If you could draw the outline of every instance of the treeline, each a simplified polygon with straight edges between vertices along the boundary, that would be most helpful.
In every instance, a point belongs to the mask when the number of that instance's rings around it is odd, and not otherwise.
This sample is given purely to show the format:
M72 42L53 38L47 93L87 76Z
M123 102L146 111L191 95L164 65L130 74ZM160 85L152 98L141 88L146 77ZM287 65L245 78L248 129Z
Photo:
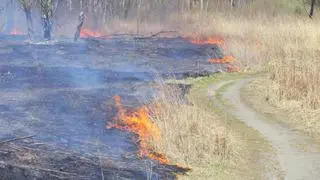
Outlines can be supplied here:
M24 11L28 29L29 36L32 36L33 32L33 19L35 18L39 19L39 17L35 17L35 11L40 12L36 16L40 16L45 38L50 39L54 22L62 22L59 24L64 24L66 19L77 19L81 11L85 14L85 24L89 26L93 29L98 29L109 21L114 20L129 20L134 19L138 23L149 20L160 21L164 20L172 13L199 12L204 12L219 11L229 9L243 9L252 8L253 5L261 6L261 10L266 9L273 9L271 7L282 6L287 4L300 3L301 7L305 6L310 12L310 18L314 13L314 8L310 5L318 5L320 0L3 0L2 5L2 12L6 5L7 6L11 4L19 4L20 8ZM267 3L271 6L265 7Z
M106 21L114 19L124 19L135 18L138 16L143 19L155 17L164 16L168 13L176 12L193 11L208 11L212 9L215 9L228 6L233 7L240 7L246 5L255 0L9 0L12 1L19 1L23 5L31 6L30 8L43 8L42 14L47 11L57 12L54 18L68 17L71 15L77 14L83 11L88 17L98 21L100 21L96 23L100 24ZM52 6L49 8L47 7Z
M51 35L54 23L52 23L62 21L62 25L66 19L76 19L80 12L85 13L86 25L89 25L93 29L98 29L109 21L114 19L121 20L128 20L133 19L137 20L137 23L148 20L163 20L168 17L168 14L175 13L183 13L187 11L206 11L223 6L238 7L247 3L251 0L174 0L6 0L5 5L15 4L19 4L20 7L24 12L27 24L28 34L30 38L34 35L33 24L33 19L36 18L33 12L35 11L40 12L39 14L43 28L44 39L51 39Z

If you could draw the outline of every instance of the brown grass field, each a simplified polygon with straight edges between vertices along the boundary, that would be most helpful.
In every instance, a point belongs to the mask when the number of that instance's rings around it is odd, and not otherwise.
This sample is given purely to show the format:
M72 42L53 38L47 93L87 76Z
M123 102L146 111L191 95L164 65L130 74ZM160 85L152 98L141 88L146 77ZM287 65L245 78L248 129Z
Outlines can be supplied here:
M204 38L215 36L223 37L227 45L226 53L236 57L236 62L241 68L241 72L253 72L262 71L267 73L267 78L259 79L259 87L253 86L257 91L263 89L259 95L268 99L268 103L285 111L294 112L290 117L299 119L299 128L311 132L319 133L320 95L320 45L320 21L316 19L311 20L303 13L297 10L284 12L280 9L278 13L264 12L259 13L259 8L255 10L226 12L186 13L171 16L171 22L175 22L173 26L166 24L162 26L149 24L145 29L151 28L150 32L155 32L160 26L160 29L172 27L182 35ZM229 154L236 153L237 139L229 128L219 123L219 118L214 112L210 113L196 106L187 105L173 93L165 88L161 95L163 100L158 102L159 110L153 114L152 120L159 126L163 133L164 140L162 144L156 143L156 147L176 161L186 164L192 167L201 167L212 164L212 158L223 157L233 157ZM285 123L292 123L291 120Z
M213 166L228 161L228 158L234 154L237 147L236 139L235 138L231 131L229 131L217 120L218 118L214 113L207 110L193 100L186 102L186 99L181 96L178 89L163 84L160 88L161 90L156 101L153 102L154 108L150 116L152 121L154 121L161 130L162 136L162 141L153 141L151 143L157 150L166 154L174 162L192 168L191 179L197 179L217 177L220 174L213 171Z
M112 20L104 28L104 33L132 33L147 34L154 33L164 30L176 30L179 35L204 39L217 36L222 37L226 44L225 53L236 58L235 63L240 67L242 72L263 72L268 75L260 80L250 87L257 90L259 96L266 98L271 105L286 111L295 112L299 117L299 129L305 129L309 132L320 133L320 22L318 18L309 19L302 4L297 0L261 0L249 3L245 7L232 9L228 6L210 9L201 12L197 10L168 13L166 19L160 22L144 20L138 23L134 20ZM233 164L228 160L236 157L238 153L245 153L239 149L248 146L230 127L226 125L215 110L209 111L199 104L199 100L194 99L190 96L187 104L185 99L179 96L179 90L166 86L164 82L161 87L162 91L154 103L155 107L149 118L161 129L162 137L161 142L149 141L155 149L164 153L173 161L192 168L190 179L236 179L229 175L237 168L237 163ZM204 81L193 80L195 85ZM212 83L209 77L207 83ZM241 172L245 174L251 174L248 172Z

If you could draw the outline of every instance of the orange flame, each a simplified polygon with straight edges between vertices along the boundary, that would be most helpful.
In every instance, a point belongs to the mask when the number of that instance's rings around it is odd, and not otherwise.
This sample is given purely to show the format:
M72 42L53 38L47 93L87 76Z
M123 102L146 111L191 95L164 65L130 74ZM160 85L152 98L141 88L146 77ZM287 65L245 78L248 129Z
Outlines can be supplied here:
M12 35L24 35L24 33L20 31L16 28L12 28L14 29L9 33Z
M240 68L236 66L230 65L227 66L227 71L230 72L240 72Z
M168 164L170 161L166 158L164 154L153 151L148 144L151 139L156 140L160 140L161 136L160 129L150 120L149 115L149 110L145 105L131 112L122 107L121 100L120 96L114 96L115 106L118 110L117 114L116 123L109 124L106 128L116 128L122 130L128 131L138 135L139 145L139 156L141 157L146 156L150 158L158 161L163 164Z
M191 39L190 41L194 44L210 44L223 45L225 43L223 39L221 37L215 36L216 37L211 37L205 40L195 39ZM188 39L190 39L189 37Z
M216 63L221 64L228 64L234 62L234 57L232 56L224 56L224 57L220 59L216 59L214 58L207 60L211 63L215 63L216 65Z
M80 37L84 38L93 37L100 37L104 35L103 33L99 31L94 31L86 28L82 28L84 29L81 29L80 33Z
M224 58L211 58L207 61L210 63L217 64L229 64L227 67L227 71L230 72L240 72L240 68L236 66L231 65L235 60L235 58L233 56L229 55L227 56L222 57ZM196 44L213 44L217 45L223 49L227 49L226 46L225 42L222 38L218 36L214 36L214 37L207 38L206 40L200 39L194 39L187 37L186 39L190 41L191 43Z

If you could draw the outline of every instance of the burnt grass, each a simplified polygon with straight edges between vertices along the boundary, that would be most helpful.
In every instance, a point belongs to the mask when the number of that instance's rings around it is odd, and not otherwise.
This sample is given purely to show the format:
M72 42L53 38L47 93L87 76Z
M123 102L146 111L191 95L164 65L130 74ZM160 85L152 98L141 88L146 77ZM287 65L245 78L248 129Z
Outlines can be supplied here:
M173 165L164 165L147 158L137 156L137 144L135 135L115 129L107 129L106 124L112 120L116 113L113 107L113 99L114 95L121 95L125 108L135 108L152 99L156 90L149 85L156 79L175 78L179 79L190 77L206 76L225 69L225 67L208 63L209 58L221 58L222 54L215 45L198 45L192 44L180 37L172 38L154 38L138 39L128 36L117 36L106 39L93 38L83 39L75 43L68 39L61 39L50 42L28 42L24 36L13 36L1 35L0 41L0 179L6 180L17 179L21 180L48 179L103 179L158 179L175 179L177 174L183 174L190 170ZM3 143L1 141L35 134L33 138ZM181 86L182 94L187 93L189 87Z

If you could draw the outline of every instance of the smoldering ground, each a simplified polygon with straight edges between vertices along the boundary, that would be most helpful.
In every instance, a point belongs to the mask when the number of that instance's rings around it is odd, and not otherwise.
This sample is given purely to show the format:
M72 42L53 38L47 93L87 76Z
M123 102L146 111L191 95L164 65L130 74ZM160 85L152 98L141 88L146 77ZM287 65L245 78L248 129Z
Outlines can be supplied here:
M205 75L219 71L223 66L208 63L209 56L207 52L217 45L202 45L192 44L184 38L178 36L173 38L160 38L156 37L140 39L130 35L116 36L109 35L107 39L103 38L86 38L74 43L72 35L67 33L62 37L56 37L51 41L45 42L41 40L28 41L24 14L17 3L7 4L2 4L2 25L0 40L0 139L10 139L23 136L35 135L33 138L0 145L0 155L3 159L0 166L0 179L95 179L103 177L107 179L145 179L149 177L153 179L174 178L174 172L185 171L174 166L164 165L147 158L142 159L137 156L137 145L133 134L114 129L106 129L106 125L116 114L113 104L113 96L120 95L126 108L135 108L140 106L145 102L152 100L156 92L150 85L156 78L182 78L189 76ZM36 7L32 12L34 26L38 34L42 33L41 26ZM53 21L58 25L64 18L58 18ZM68 26L71 30L75 30L75 23ZM13 29L22 33L12 34ZM222 56L217 51L216 56ZM76 21L77 15L72 19Z
M192 44L182 38L137 40L133 38L118 38L105 40L85 39L75 43L70 39L60 39L50 44L37 43L31 44L23 41L24 36L18 37L10 35L3 35L1 42L3 49L0 54L1 96L1 139L8 139L18 136L23 136L31 134L36 134L33 140L29 140L25 143L14 145L23 149L36 143L44 143L45 145L36 148L51 154L59 151L71 151L75 156L81 154L88 154L105 158L113 162L118 168L136 172L128 175L125 170L120 170L118 176L124 178L128 176L134 178L147 175L145 164L145 160L140 160L136 154L137 148L131 134L112 129L105 129L106 122L111 121L115 113L112 108L114 95L120 95L123 99L125 106L129 108L139 107L144 101L152 100L155 90L149 85L155 78L164 77L183 77L191 74L213 72L217 71L220 67L207 62L207 55L203 52L205 47ZM25 167L26 163L37 162L29 165L36 168L46 161L45 153L40 156L36 156L27 161L22 161L14 156L4 161L3 178L15 177L11 175L21 171L21 164L24 173L29 170L29 166ZM167 176L173 169L167 167L163 169L154 161L150 166L152 177L158 177ZM40 170L42 175L38 177L33 173L28 173L23 178L27 179L32 177L43 178L53 173ZM93 178L101 174L83 174L84 178ZM53 168L50 164L44 165L49 169L56 169L57 163ZM19 170L14 171L6 165L15 167L19 166ZM73 161L63 161L64 166L77 160ZM78 169L71 169L67 171L77 173ZM64 174L63 177L73 177L69 174ZM12 149L5 149L13 154ZM52 157L53 164L57 161Z

